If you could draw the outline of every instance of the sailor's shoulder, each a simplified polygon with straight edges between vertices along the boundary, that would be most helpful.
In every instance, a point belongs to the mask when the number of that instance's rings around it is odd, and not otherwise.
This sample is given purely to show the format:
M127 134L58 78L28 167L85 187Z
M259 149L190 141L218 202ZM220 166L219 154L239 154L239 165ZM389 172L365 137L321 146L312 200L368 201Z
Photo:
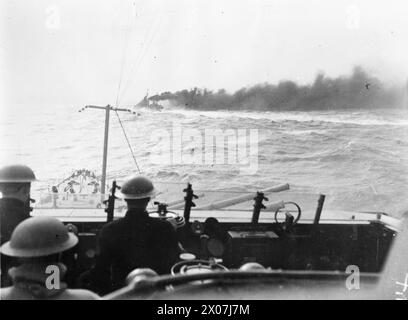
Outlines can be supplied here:
M3 300L37 300L37 298L32 294L25 290L20 289L14 286L14 285L9 287L1 288L0 291L0 299Z
M83 289L67 289L57 298L60 300L97 300L101 299L97 294L91 291Z
M104 225L101 229L99 235L102 236L113 233L117 235L117 231L123 229L126 224L126 223L124 220L124 218L120 218L116 220L115 220Z
M9 300L11 299L11 295L13 287L3 287L5 288L0 288L0 300Z
M149 216L149 223L151 227L156 228L160 230L170 232L174 231L175 232L174 228L170 222L165 220L154 218L150 218Z

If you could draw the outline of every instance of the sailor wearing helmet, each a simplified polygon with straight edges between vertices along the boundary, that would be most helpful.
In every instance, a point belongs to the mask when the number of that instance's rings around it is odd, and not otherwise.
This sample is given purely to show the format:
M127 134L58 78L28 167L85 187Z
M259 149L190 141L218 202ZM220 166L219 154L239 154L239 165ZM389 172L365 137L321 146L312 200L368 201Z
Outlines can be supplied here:
M0 234L1 244L7 242L10 238L13 231L20 222L30 217L30 213L31 209L30 204L31 199L30 196L31 183L37 180L32 169L24 165L10 165L0 168L0 190L1 194L0 203ZM7 286L11 284L10 280L7 275L7 271L12 265L11 257L1 256L1 287Z
M57 219L52 217L31 217L19 224L13 232L10 240L1 246L1 253L19 260L20 266L9 269L9 274L13 282L12 286L1 289L1 300L35 300L39 299L62 300L83 300L98 299L99 297L91 291L79 289L67 289L67 285L62 281L67 269L60 261L61 253L73 247L78 243L78 239L73 233L69 232L67 227Z
M101 294L108 293L125 285L127 275L136 268L150 268L160 274L169 273L172 265L178 260L178 245L177 234L170 222L149 217L146 209L150 199L154 197L156 192L152 182L147 178L139 175L129 177L121 188L122 198L126 201L128 209L124 218L119 219L105 225L101 230L99 236L99 253L96 259L96 264L91 273L91 289Z

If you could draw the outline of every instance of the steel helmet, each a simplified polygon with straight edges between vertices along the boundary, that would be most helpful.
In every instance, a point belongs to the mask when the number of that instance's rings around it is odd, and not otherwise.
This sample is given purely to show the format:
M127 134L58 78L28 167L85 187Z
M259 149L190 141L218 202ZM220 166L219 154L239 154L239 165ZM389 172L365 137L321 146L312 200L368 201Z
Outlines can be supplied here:
M123 184L121 188L121 194L123 199L137 199L152 198L156 195L156 191L151 180L143 176L139 175L133 175L126 180Z
M32 169L27 166L23 165L10 165L0 168L0 183L27 183L32 182L37 180L34 173Z
M25 220L18 225L13 232L9 241L2 245L0 251L2 254L14 257L26 258L30 258L46 256L62 252L73 247L78 243L78 239L73 233L69 232L65 225L57 219L52 217L32 217Z

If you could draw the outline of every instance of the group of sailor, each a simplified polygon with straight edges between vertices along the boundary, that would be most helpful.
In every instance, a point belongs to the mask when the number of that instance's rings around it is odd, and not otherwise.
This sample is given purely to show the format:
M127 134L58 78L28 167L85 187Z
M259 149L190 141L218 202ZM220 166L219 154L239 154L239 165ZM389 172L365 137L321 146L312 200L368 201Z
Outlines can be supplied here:
M70 273L64 263L64 253L75 247L79 241L76 234L59 220L53 217L31 216L30 195L31 183L38 180L31 168L23 165L11 165L0 168L0 190L1 194L0 205L1 245L1 299L98 299L103 295L124 286L128 275L135 269L140 270L139 275L153 275L169 273L171 267L177 260L180 249L175 229L169 222L149 217L146 208L151 198L157 193L150 179L139 175L132 176L122 185L121 193L128 207L125 217L113 221L103 226L99 233L97 254L93 268L86 271L80 278L87 289L68 289L63 277Z

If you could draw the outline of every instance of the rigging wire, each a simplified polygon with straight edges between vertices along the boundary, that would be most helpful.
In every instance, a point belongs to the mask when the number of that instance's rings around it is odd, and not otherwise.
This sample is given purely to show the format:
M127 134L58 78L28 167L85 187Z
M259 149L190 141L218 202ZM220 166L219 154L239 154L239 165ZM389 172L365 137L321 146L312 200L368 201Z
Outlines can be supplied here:
M130 74L125 83L123 87L123 89L120 95L121 97L119 98L122 98L126 92L132 82L133 78L132 74L136 73L140 66L151 45L155 38L160 26L161 22L161 17L160 15L159 19L154 22L154 26L149 30L151 30L150 34L146 34L146 37L135 60L130 69ZM120 99L119 102L120 104Z
M134 153L124 127L122 122L116 109L115 112L121 127L126 140L131 153L136 166L139 173L140 174L142 173L140 169Z
M128 50L130 35L133 28L131 26L131 22L135 21L129 17L128 19L127 27L126 31L124 43L122 54L121 65L119 79L119 81L116 96L116 106L118 105L119 97L123 78L123 74L126 61L127 55L126 56Z
M146 41L142 42L141 50L138 53L136 61L132 65L130 69L131 73L125 82L125 86L121 93L126 59L126 54L128 50L130 40L130 36L133 29L133 25L135 21L136 15L130 18L131 20L127 25L127 31L125 37L125 41L122 54L121 68L120 73L118 86L116 96L116 107L118 107L121 99L126 91L128 87L131 82L132 77L132 73L138 69L141 63L151 44L154 39L161 21L156 22L154 28L150 29L151 33L146 34ZM141 174L141 171L131 145L125 129L116 109L115 112L124 135L135 164L139 173ZM135 3L132 4L135 5Z
M130 36L133 29L133 25L135 20L136 15L128 18L131 21L128 21L122 54L121 68L120 70L119 81L117 90L116 95L116 106L119 106L120 94L124 71L125 64L127 56L126 54L128 50L130 40ZM122 122L116 109L115 108L115 112L128 146L139 174L141 174L141 171L137 161L125 129ZM135 5L135 3L132 4ZM134 12L135 15L135 11Z

